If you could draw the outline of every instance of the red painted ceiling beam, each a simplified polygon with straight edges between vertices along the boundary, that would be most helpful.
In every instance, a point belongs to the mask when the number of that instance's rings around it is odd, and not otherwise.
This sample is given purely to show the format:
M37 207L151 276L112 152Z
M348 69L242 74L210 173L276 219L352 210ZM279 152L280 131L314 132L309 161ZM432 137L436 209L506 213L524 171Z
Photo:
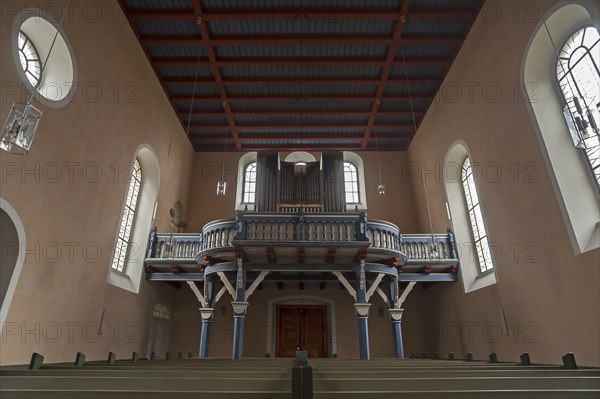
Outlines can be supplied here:
M270 95L252 96L242 95L229 98L228 102L233 103L237 102L241 103L254 102L276 102L280 103L283 101L291 103L328 102L367 101L373 101L375 96L362 94L337 94L339 95L299 96L291 95L287 96L275 95ZM408 95L402 94L392 94L381 97L382 104L386 101L409 101ZM173 94L169 97L175 102L186 101L192 100L192 94ZM222 102L220 97L202 97L195 96L195 102ZM434 94L420 94L411 96L413 101L422 100L429 100L433 98Z
M205 66L209 64L219 67L242 67L265 66L387 66L404 66L401 59L388 60L380 57L221 57L213 62L207 57L200 57L200 65ZM155 66L188 66L195 67L198 61L198 57L153 57L151 61ZM449 66L453 60L448 57L407 57L406 62L406 66Z
M372 105L371 114L369 117L368 123L363 140L361 144L361 148L366 148L370 137L378 108L381 102L381 98L385 89L385 84L389 76L391 68L391 62L393 62L396 53L397 45L389 45L387 50L386 63L382 69L380 81L377 89L376 98ZM403 29L407 20L407 15L409 8L410 0L404 0L402 3L401 13L402 13L401 17L397 20L394 28L393 37L394 40L400 42Z
M222 77L219 64L217 66L217 59L215 49L212 47L207 47L206 50L208 54L209 64L211 68L221 96L223 107L225 111L229 127L235 143L236 149L241 149L241 145L238 139L238 134L234 118L231 111L231 107L228 101L227 94L225 88L222 84ZM203 11L202 0L196 0L193 2L195 11L197 18L197 22L200 28L202 34L202 38L206 41L210 41L210 36L206 21L202 18Z
M233 20L396 20L403 14L396 8L371 7L353 8L284 8L270 9L242 8L233 7L225 9L205 9L202 15L205 21ZM191 8L182 9L154 8L147 8L143 9L129 9L129 17L131 21L152 20L196 20L195 10ZM410 12L411 17L421 20L441 20L470 18L477 15L473 9L463 7L449 6L414 10Z
M346 34L324 35L279 35L275 36L253 35L242 36L236 35L228 35L212 36L209 41L200 36L192 35L141 35L140 42L147 46L160 45L183 45L192 46L196 45L212 47L223 46L236 46L259 45L265 46L278 45L304 45L335 44L346 44L357 45L361 44L396 45L454 45L462 43L463 38L452 32L433 35L408 37L400 39L394 37L390 38L387 34L376 34L350 35Z
M360 140L362 136L347 137L333 136L312 136L308 137L303 135L304 136L282 137L283 136L272 137L256 136L258 137L247 136L238 138L241 142L258 140L281 141L299 140L322 141L333 141L356 140ZM217 137L213 136L209 137L204 137L192 134L189 137L192 142L196 141L209 142L216 142L231 141L230 138ZM387 141L391 140L400 141L412 140L412 136L387 136L377 138L378 141Z
M245 110L241 111L232 111L234 116L251 116L255 115L266 116L367 116L372 115L371 111L366 111L335 109L301 111L281 109L267 110L262 109L252 110ZM216 112L212 111L194 111L190 114L193 116L226 116L226 112L220 111ZM387 111L385 112L377 112L377 115L386 116L412 116L412 111ZM187 118L190 113L188 111L182 110L177 112L178 116ZM424 116L424 110L415 111L415 116Z
M328 76L318 77L309 76L303 77L288 77L282 76L278 77L223 78L221 84L228 86L263 85L267 86L284 85L298 87L308 87L311 85L331 85L358 84L377 84L380 80L380 76L346 77L335 76L327 77ZM163 83L169 85L186 85L207 86L213 86L218 83L211 77L198 77L196 82L194 76L178 77L165 76L161 78ZM440 84L440 76L409 75L409 80L411 84ZM404 76L390 76L387 81L390 84L405 84L405 80Z
M300 125L298 124L282 125L269 124L265 125L238 125L236 126L239 131L251 129L264 130L278 130L295 129L299 130L303 129L346 129L350 128L363 129L368 127L365 125L359 125L354 123L342 124L336 123L338 124L308 124ZM214 125L203 123L190 123L190 129L202 130L229 129L229 126L218 125ZM374 125L373 128L404 129L414 128L412 123L406 123L404 124L384 124Z

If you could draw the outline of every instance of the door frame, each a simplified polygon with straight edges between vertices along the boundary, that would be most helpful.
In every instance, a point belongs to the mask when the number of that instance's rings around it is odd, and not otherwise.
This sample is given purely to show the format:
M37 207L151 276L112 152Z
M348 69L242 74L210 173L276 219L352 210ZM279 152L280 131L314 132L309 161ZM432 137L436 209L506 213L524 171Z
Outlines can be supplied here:
M272 357L275 357L277 346L277 317L276 312L277 305L326 305L327 329L326 345L327 347L327 356L332 357L337 354L337 343L335 301L325 297L306 295L293 295L281 297L273 298L268 301L267 308L268 319L267 324L266 354Z
M328 317L327 304L286 304L275 304L276 315L277 317L281 309L318 309L323 310L322 316L323 318L323 338L324 352L325 357L329 357L328 344L328 328L327 323ZM276 332L275 355L277 355L277 352L280 346L280 341L281 337L277 333L280 329L280 320L276 317L275 324L276 324L275 328Z

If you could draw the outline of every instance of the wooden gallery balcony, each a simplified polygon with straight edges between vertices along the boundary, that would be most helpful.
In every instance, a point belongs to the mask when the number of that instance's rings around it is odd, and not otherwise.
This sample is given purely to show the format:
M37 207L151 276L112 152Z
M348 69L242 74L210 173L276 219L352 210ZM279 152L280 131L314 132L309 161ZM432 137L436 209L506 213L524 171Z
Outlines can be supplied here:
M201 281L206 267L222 264L235 265L240 258L251 271L267 270L280 272L269 277L273 280L303 280L324 281L336 278L324 272L350 271L363 260L374 271L398 276L398 281L457 281L458 260L456 246L452 232L437 234L401 234L397 226L387 221L368 220L365 213L305 213L301 210L296 213L270 213L239 211L234 219L213 221L205 225L201 233L159 233L154 231L150 235L147 256L145 260L147 280L164 281Z

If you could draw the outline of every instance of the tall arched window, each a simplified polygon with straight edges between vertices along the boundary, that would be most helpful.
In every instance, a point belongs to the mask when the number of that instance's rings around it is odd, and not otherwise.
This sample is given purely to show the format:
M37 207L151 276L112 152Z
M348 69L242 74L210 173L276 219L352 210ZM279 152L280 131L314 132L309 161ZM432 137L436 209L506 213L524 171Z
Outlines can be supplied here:
M598 113L600 106L600 36L596 27L586 27L575 32L566 42L560 52L556 68L556 73L560 87L573 122L572 128L580 132L581 137L575 137L577 146L584 150L587 159L599 188L600 188L600 144L598 134Z
M134 221L136 214L138 200L140 196L140 191L142 180L142 170L138 158L136 158L133 165L129 180L123 215L121 220L111 267L119 272L123 272L128 254L131 249L130 242L131 234Z
M525 52L521 78L521 82L529 82L525 104L530 113L540 143L550 179L558 201L563 219L575 254L579 254L594 250L600 246L600 197L596 180L592 174L587 154L573 145L573 134L578 135L575 126L577 122L566 112L565 97L570 96L562 92L561 85L567 85L569 77L565 76L568 66L564 59L559 60L565 65L565 71L557 76L557 55L564 58L567 53L561 49L578 48L580 43L586 46L577 52L573 51L572 64L574 76L590 61L597 62L599 46L589 42L591 35L586 34L577 38L573 37L575 32L579 32L583 27L596 26L598 18L598 9L594 2L582 2L558 2L547 12L534 30ZM577 53L583 55L585 47L592 49L589 57L578 57ZM577 62L577 58L583 58L585 63ZM555 44L562 45L567 44L556 49Z
M257 162L253 162L248 164L245 168L244 172L243 191L243 203L251 203L251 204L255 203L256 186L257 166Z
M144 262L148 241L148 236L152 228L156 212L162 212L158 207L157 198L160 185L160 170L157 157L153 149L148 144L141 144L130 162L132 167L129 173L120 180L125 184L113 186L119 192L126 191L121 216L115 218L117 222L116 243L111 260L107 281L110 284L135 293L139 292L144 266Z
M474 178L470 159L467 156L463 163L461 179L464 193L474 246L477 257L477 263L479 267L479 271L483 273L493 269L492 259L487 236Z
M356 204L360 202L359 189L358 175L356 166L349 162L344 162L344 178L345 198L346 204Z

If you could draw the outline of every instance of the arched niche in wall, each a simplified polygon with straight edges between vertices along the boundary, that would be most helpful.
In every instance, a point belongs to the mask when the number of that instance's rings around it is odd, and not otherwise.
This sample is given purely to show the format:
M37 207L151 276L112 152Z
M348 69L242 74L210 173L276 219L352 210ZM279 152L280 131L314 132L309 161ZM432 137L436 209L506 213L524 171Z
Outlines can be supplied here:
M24 256L24 250L26 243L26 239L24 227L15 209L6 201L0 197L0 254L0 293L1 302L0 313L0 333L5 322L16 289L17 283L23 266Z

